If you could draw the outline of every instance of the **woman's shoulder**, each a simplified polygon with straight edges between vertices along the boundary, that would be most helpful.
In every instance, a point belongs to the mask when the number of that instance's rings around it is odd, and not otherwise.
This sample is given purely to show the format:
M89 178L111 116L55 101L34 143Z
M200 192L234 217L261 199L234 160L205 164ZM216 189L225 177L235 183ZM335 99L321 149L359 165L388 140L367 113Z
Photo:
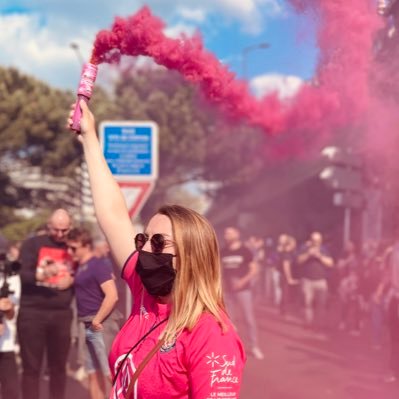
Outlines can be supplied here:
M222 326L221 322L228 327L230 327L231 323L227 316L225 312L221 310L220 313L220 322L216 317L216 316L209 312L203 312L199 318L194 328L193 327L193 331L197 329L209 328L222 330Z
M222 325L213 314L204 313L191 331L187 331L182 343L185 348L186 361L189 368L204 367L206 370L212 360L217 358L220 364L227 362L237 370L241 370L245 362L246 358L244 347L242 342L233 326L226 315L222 313Z
M137 251L133 251L126 260L122 268L121 277L126 280L134 276L134 271L137 263L138 257L138 253Z
M219 320L212 314L208 312L203 312L196 324L191 331L187 331L187 337L189 342L198 341L202 341L206 344L210 344L213 342L222 342L226 343L227 341L234 342L234 344L241 344L241 342L237 332L225 312L221 311Z

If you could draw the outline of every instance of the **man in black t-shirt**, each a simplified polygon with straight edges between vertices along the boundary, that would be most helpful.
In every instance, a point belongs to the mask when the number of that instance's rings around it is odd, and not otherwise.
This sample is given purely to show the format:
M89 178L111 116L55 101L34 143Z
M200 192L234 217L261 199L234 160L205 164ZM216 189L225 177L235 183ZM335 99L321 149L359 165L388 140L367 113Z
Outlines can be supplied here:
M277 254L276 258L277 262L277 269L279 273L279 287L281 291L281 299L279 305L281 315L286 316L289 309L293 303L296 296L296 288L298 281L294 276L295 269L294 265L296 246L296 241L294 237L284 234L279 237L279 245L277 249ZM284 237L283 241L280 237Z
M258 267L250 250L243 245L240 238L240 233L238 229L234 227L227 227L224 232L225 246L221 252L221 256L225 297L226 306L233 321L236 321L236 311L239 306L242 311L250 346L250 350L254 357L260 360L264 358L264 356L258 345L257 330L256 321L254 312L251 285L258 272Z
M49 384L50 398L64 399L66 383L66 365L70 344L70 333L72 317L71 303L73 295L72 284L72 262L66 247L65 238L71 227L71 219L68 213L63 209L58 209L51 216L47 225L47 233L43 235L37 235L24 241L21 248L19 260L21 264L20 274L22 286L20 309L17 322L17 330L23 369L22 382L23 399L37 399L41 397L39 390L43 356L47 353L47 362L50 380Z
M327 272L329 268L333 267L334 263L332 257L328 254L326 250L322 245L322 235L318 232L313 232L310 236L309 240L304 246L300 254L297 259L298 266L302 279L302 286L304 298L305 310L305 321L307 326L313 325L315 321L315 309L319 310L317 321L323 324L325 320L322 321L322 314L325 310L328 290L327 277Z

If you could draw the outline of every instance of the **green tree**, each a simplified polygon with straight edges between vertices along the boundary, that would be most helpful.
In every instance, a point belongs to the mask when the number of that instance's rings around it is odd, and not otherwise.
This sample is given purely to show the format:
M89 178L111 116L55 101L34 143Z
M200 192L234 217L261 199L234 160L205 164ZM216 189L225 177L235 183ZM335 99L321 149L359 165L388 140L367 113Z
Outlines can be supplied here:
M158 124L160 132L160 158L159 179L153 192L142 212L145 219L163 203L168 201L172 191L189 182L211 182L205 190L208 195L214 196L220 191L235 191L248 181L249 176L260 168L259 157L255 156L261 146L263 135L235 121L229 121L223 118L217 108L208 103L201 95L199 89L184 81L177 73L162 69L144 69L128 68L123 71L115 85L115 98L118 113L115 118L131 120L153 120Z
M104 120L154 120L160 127L160 176L154 192L143 211L143 216L147 217L163 203L181 196L185 204L190 196L179 188L191 182L212 182L204 186L208 195L216 195L217 191L237 192L259 166L255 154L261 147L262 135L234 121L224 120L216 108L205 101L196 87L186 82L176 73L161 69L129 67L120 71L118 80L106 90L97 84L90 104L98 123ZM75 102L75 93L55 89L12 68L0 68L0 166L2 185L0 191L0 214L9 215L0 222L0 227L19 220L10 210L27 207L37 212L56 206L64 206L80 189L76 168L82 163L82 148L74 136L64 128L65 120L71 103ZM19 188L10 179L11 171L23 167L37 167L40 174L53 177L69 186L69 195L58 196L56 205L50 188ZM12 226L13 237L25 229Z
M0 188L0 227L20 220L12 210L24 208L29 208L37 212L50 206L66 206L71 205L69 199L74 196L79 188L79 176L76 176L76 170L82 161L82 153L80 145L70 132L65 129L66 117L70 106L75 100L75 95L70 92L55 89L40 81L21 73L16 68L0 68ZM69 187L69 194L64 196L59 194L54 204L54 188L38 185L37 187L25 188L10 179L10 175L19 171L20 179L24 182L32 176L24 176L31 173L33 166L38 176L51 176L56 183L57 177ZM101 118L109 117L106 111L113 111L105 91L99 87L93 97L93 107Z

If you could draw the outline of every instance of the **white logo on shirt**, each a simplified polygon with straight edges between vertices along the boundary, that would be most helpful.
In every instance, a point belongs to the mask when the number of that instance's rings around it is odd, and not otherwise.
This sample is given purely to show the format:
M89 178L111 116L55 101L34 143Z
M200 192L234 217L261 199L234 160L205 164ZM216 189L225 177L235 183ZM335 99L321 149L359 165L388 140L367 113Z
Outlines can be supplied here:
M210 384L212 388L216 384L221 384L225 383L234 384L239 384L239 377L233 374L233 370L236 366L236 362L235 355L230 361L227 355L216 355L212 351L211 355L207 355L206 358L208 359L206 363L210 364L211 368L210 373L211 379Z
M212 353L213 354L205 356L210 360L206 362L208 363L206 364L211 364L211 367L214 368L215 364L219 365L219 361L217 360L221 357L219 355L215 355L212 351Z
M141 305L140 310L140 316L143 316L147 321L149 318L149 314L145 307L143 306L145 305Z

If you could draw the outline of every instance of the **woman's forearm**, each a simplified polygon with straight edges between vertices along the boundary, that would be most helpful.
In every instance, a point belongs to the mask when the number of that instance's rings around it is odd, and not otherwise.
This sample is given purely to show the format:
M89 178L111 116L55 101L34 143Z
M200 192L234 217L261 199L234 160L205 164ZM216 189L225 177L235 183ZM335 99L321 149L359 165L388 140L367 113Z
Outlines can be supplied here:
M84 101L80 101L80 105L82 110L81 127L81 135L77 137L82 144L88 170L91 189L95 212L100 227L105 235L110 246L115 260L118 265L122 267L128 257L134 249L134 230L122 191L110 170L102 153L101 147L95 131L95 120L93 115ZM72 109L68 121L70 126L72 122Z

